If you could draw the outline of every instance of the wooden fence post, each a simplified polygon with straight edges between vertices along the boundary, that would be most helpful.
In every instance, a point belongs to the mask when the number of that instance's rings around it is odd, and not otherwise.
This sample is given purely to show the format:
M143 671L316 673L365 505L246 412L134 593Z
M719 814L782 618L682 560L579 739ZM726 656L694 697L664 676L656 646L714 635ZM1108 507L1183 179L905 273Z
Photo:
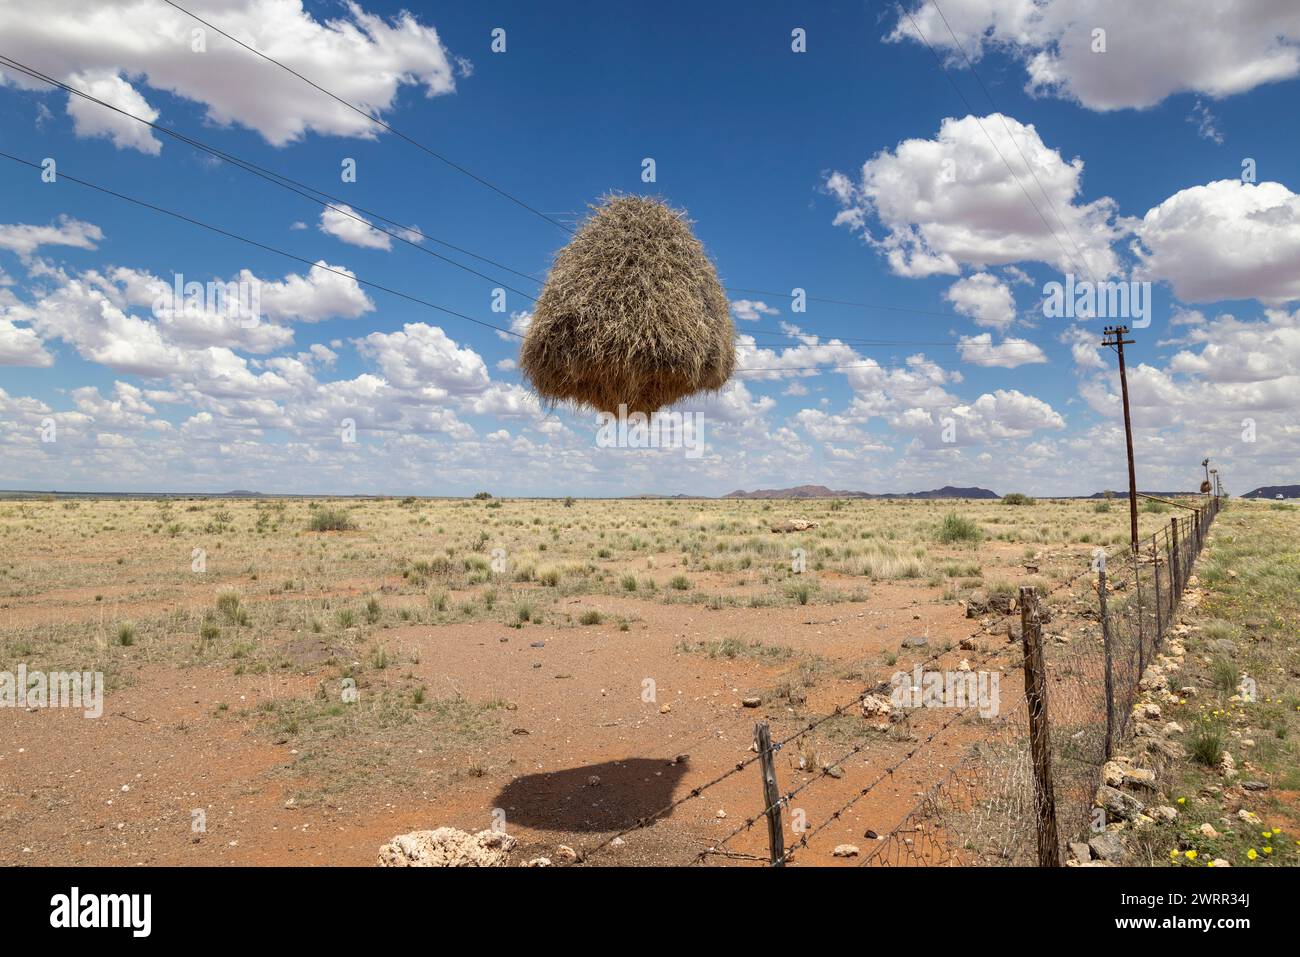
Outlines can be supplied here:
M1163 626L1160 584L1160 565L1157 537L1153 534L1152 539L1152 546L1154 577L1154 604L1156 615L1156 636L1155 649L1160 649L1163 643Z
M1104 757L1108 762L1113 755L1114 732L1114 703L1112 641L1111 630L1107 607L1107 587L1106 570L1103 562L1098 568L1098 585L1099 609L1103 640L1104 658L1104 686L1106 706L1106 732L1104 750Z
M1178 518L1172 518L1171 524L1170 566L1171 582L1171 592L1170 611L1171 621L1174 614L1180 592L1180 583L1181 573L1179 555L1178 528Z
M1051 763L1051 750L1046 695L1046 677L1037 607L1037 599L1033 587L1021 586L1020 591L1026 698L1028 707L1029 728L1036 787L1036 822L1039 866L1050 867L1060 866L1060 858Z
M757 722L755 729L755 744L759 755L763 784L763 799L767 818L771 866L784 867L784 848L779 791L777 784L774 756L775 752L772 748L769 725L765 722Z
M1138 666L1137 675L1139 680L1145 668L1145 630L1141 583L1141 567L1139 552L1135 550L1131 553L1134 573L1134 582L1137 628L1137 652Z

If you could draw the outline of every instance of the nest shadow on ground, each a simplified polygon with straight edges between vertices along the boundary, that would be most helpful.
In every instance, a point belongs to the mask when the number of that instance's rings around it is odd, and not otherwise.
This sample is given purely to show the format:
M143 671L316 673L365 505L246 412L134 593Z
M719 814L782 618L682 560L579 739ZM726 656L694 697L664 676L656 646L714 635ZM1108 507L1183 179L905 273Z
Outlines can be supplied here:
M503 787L494 800L495 806L505 810L507 822L537 829L577 832L602 832L622 829L662 809L673 800L678 786L687 769L685 764L673 762L671 758L629 758L519 777Z

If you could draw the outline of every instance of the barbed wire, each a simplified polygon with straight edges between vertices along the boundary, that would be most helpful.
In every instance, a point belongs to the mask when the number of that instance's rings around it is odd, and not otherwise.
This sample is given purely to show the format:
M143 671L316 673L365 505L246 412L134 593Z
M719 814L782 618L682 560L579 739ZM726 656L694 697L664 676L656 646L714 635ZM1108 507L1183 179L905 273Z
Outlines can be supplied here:
M835 776L828 772L867 748L872 739L864 737L855 742L844 754L820 768L820 772L782 796L774 803L749 816L728 834L695 855L689 863L693 865L711 856L750 860L767 861L767 857L728 850L724 845L805 790L818 782ZM931 744L941 734L970 712L972 704L958 710L947 720L817 825L801 834L799 840L778 858L778 862L787 863L815 837ZM584 862L622 837L650 826L682 805L697 798L760 760L763 756L756 751L718 774L625 828L611 834L578 856ZM777 752L865 702L868 697L889 689L888 679L871 683L853 698L835 705L831 710L805 723L772 744L772 753ZM986 635L996 637L995 629L1020 612L1014 597L1006 610L985 621L962 639L956 649L952 645L936 650L912 667L923 667L960 648L961 644ZM1045 589L1035 588L1035 613L1041 622L1047 601L1087 576L1096 574L1099 565L1095 556L1085 557L1086 567ZM1008 652L1006 647L990 649L976 664L982 665ZM1132 552L1130 547L1122 546L1102 553L1108 563L1113 557ZM1115 577L1111 586L1120 591L1128 586L1129 578ZM747 719L742 715L725 727L728 732ZM1008 669L1023 667L1023 659L1008 664ZM698 740L721 735L723 731L713 731ZM911 714L906 714L903 721L910 726ZM944 780L952 780L954 772L950 771ZM906 818L891 833L896 833ZM1158 532L1152 535L1153 546Z
M708 856L720 853L723 846L744 831L751 829L757 822L780 807L789 806L789 802L800 793L814 784L829 777L835 779L830 771L862 751L875 739L870 737L865 737L853 746L848 751L822 766L815 775L779 798L776 802L764 808L755 815L747 819L720 840L697 854L691 863L697 863ZM976 664L982 665L994 658L1006 653L1006 649L993 649ZM912 712L904 712L903 723L910 725ZM926 662L935 660L943 654L950 653L950 649L931 656ZM773 745L773 754L780 750L780 746ZM961 709L961 714L969 711L971 706Z

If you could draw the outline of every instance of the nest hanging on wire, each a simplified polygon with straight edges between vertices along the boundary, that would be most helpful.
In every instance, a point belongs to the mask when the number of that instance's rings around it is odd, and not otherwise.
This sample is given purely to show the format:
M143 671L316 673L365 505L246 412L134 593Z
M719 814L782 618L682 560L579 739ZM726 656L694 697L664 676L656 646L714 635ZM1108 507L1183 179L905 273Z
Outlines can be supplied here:
M537 304L519 356L521 369L542 399L555 404L569 402L603 411L653 412L684 397L720 388L731 376L735 363L734 332L728 304L712 263L682 213L657 200L638 196L606 196L571 240L557 254Z

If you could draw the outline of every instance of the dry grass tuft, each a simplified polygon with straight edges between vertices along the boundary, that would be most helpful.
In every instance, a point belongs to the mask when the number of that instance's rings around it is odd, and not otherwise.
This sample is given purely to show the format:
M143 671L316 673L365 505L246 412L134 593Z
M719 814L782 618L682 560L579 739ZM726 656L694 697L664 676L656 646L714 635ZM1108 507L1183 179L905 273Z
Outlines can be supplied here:
M726 299L711 261L682 213L655 199L636 196L606 196L567 246L559 250L541 295L521 351L520 367L541 397L553 403L570 402L602 411L616 412L621 403L631 412L651 413L693 393L720 389L734 369L734 330Z

